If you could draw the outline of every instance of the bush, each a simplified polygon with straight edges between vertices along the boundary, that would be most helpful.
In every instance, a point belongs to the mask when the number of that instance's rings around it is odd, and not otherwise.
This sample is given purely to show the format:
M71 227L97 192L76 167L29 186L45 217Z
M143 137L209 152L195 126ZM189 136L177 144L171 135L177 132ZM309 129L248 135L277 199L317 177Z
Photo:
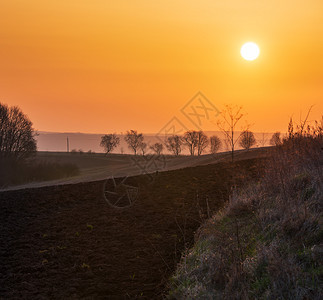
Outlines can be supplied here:
M244 149L248 150L256 143L256 139L255 138L253 132L252 132L248 130L244 130L241 135L239 141L240 146Z

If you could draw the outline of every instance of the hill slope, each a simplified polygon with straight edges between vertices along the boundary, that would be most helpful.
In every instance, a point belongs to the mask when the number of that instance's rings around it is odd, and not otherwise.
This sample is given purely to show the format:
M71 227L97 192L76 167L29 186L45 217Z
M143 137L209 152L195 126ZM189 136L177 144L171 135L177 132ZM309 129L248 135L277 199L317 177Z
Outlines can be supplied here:
M323 197L323 174L322 135L315 137L294 137L284 141L283 145L278 147L271 158L266 164L266 171L263 178L242 189L233 189L227 206L201 227L196 237L195 246L186 252L173 278L171 294L171 298L184 299L323 299L323 219L322 215Z

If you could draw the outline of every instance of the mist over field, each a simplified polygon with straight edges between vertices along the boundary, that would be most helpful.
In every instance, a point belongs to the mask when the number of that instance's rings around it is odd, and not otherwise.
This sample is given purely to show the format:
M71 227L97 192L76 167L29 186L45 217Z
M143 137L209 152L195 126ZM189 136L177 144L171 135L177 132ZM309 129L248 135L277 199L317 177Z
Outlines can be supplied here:
M69 150L81 150L85 152L90 150L99 153L104 153L103 149L100 145L101 137L105 134L76 133L66 133L50 132L40 131L38 136L36 137L37 141L38 151L66 152L67 148L67 137L69 140ZM256 143L255 147L268 146L273 133L255 133ZM114 153L134 154L128 147L124 139L124 135L119 134L120 139L120 143L113 152ZM144 139L147 144L155 144L153 143L164 141L164 137L162 135L154 134L144 134ZM206 135L209 136L215 135L221 138L222 142L222 147L219 151L228 151L227 147L226 147L223 133L219 131L205 131ZM189 151L184 147L182 153L188 155ZM170 154L165 148L162 154ZM237 149L239 149L239 145L237 143ZM237 130L237 135L240 135Z

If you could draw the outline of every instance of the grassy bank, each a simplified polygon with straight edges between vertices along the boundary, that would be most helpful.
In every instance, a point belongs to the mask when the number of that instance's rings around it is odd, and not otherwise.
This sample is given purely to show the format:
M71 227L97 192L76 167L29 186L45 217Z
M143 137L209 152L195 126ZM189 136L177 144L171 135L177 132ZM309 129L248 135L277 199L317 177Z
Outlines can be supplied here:
M323 251L322 207L323 182L322 127L319 131L311 128L310 132L293 134L276 148L268 162L264 176L244 189L232 188L230 200L225 207L201 227L197 234L194 247L184 253L176 272L171 279L171 287L170 298L183 299L322 299L322 289L323 269L322 265Z

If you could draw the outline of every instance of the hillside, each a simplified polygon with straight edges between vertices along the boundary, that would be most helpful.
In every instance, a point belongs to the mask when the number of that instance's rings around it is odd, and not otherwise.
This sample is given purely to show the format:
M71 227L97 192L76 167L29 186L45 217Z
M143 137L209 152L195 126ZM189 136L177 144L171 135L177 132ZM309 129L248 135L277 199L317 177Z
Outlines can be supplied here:
M172 279L170 298L185 299L323 299L323 220L322 216L323 194L323 143L321 131L313 131L309 134L300 135L296 133L277 147L267 162L264 175L252 183L248 183L242 188L232 188L229 203L198 230L194 247L186 250L175 274Z

